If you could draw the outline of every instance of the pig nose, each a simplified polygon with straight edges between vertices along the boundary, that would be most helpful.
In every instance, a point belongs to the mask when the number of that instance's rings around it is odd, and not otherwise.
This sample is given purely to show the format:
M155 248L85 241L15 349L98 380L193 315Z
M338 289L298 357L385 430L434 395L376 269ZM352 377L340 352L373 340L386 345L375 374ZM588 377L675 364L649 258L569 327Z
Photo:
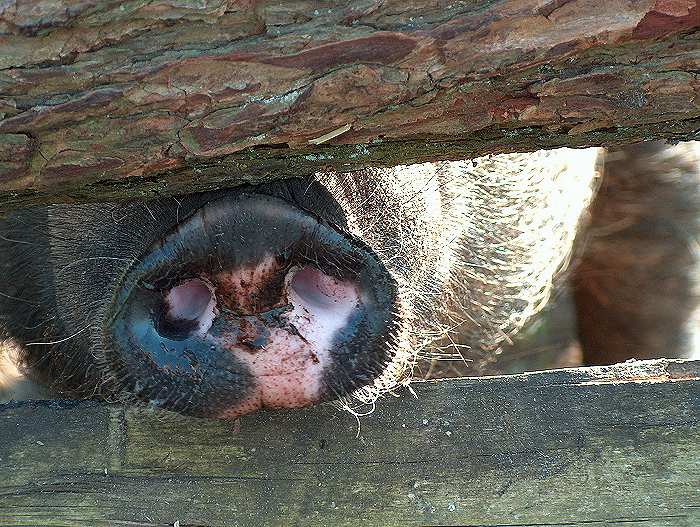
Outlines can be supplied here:
M127 392L159 407L200 416L231 418L260 409L302 407L346 394L373 381L392 360L392 330L397 324L397 299L395 283L377 256L357 238L280 198L249 192L239 192L209 203L194 212L151 246L125 274L104 322L105 360L112 374Z

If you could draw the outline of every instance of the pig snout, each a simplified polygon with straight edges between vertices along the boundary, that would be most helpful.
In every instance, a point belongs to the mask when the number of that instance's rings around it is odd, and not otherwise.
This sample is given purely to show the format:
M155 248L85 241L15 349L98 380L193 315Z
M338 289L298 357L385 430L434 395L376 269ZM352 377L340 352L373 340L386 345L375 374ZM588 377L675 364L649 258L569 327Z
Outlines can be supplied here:
M392 360L391 330L396 324L396 285L382 263L363 242L291 203L269 195L241 192L204 204L149 247L123 275L102 328L108 366L136 397L167 409L202 416L232 418L260 409L302 407L346 394L372 382Z
M370 403L413 377L422 376L426 359L455 355L490 363L502 341L520 328L545 302L558 272L568 260L581 214L590 198L597 155L595 151L564 150L487 157L468 162L436 163L365 170L351 174L331 172L173 197L159 196L143 201L48 205L0 216L0 337L16 347L22 370L56 395L135 402L197 416L232 418L262 408L292 408L349 395L345 403Z

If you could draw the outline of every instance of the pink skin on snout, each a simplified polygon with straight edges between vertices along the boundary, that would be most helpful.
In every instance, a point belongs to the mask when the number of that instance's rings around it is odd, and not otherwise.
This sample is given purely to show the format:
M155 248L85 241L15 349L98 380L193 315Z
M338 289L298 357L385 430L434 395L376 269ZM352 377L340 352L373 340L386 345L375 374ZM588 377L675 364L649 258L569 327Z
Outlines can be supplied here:
M230 350L240 362L246 364L254 379L251 395L239 404L222 412L220 418L231 419L264 408L293 408L307 406L318 402L324 390L322 374L331 361L330 350L337 334L347 323L349 318L361 302L360 292L355 284L337 279L309 266L291 268L284 277L274 257L268 256L255 265L216 275L209 282L197 279L185 282L172 290L168 298L171 316L199 320L199 334L215 345ZM234 312L239 321L239 329L217 335L207 333L219 311L217 304ZM272 309L286 306L272 326L263 316Z

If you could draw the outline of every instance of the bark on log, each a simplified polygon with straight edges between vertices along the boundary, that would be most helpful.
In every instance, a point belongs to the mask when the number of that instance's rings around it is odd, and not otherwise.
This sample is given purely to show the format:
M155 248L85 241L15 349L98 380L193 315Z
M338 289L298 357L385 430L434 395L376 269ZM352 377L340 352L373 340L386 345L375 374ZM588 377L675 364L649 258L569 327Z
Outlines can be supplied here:
M653 138L694 139L700 128L700 8L697 0L581 0L374 1L314 2L136 0L129 2L74 0L27 0L0 4L0 208L57 200L134 197L189 191L267 178L308 174L321 169L351 170L368 165L387 165L547 147L611 144ZM340 134L317 146L314 139Z
M693 527L700 524L700 361L648 361L605 367L415 384L416 398L404 391L402 397L382 399L373 414L359 419L329 406L300 411L257 414L243 418L237 431L221 422L179 418L174 419L103 404L50 401L0 404L0 526L173 526L292 526L409 526L418 525L624 527Z

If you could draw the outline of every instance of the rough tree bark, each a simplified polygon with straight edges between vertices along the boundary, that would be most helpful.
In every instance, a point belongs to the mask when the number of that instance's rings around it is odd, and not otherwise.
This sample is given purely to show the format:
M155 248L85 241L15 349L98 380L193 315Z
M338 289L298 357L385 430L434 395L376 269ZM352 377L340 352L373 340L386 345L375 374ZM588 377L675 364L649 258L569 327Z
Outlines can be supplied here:
M305 174L324 169L352 170L364 166L453 158L542 147L610 144L652 138L693 139L700 128L700 10L697 0L570 0L382 1L310 2L136 0L129 2L76 0L1 1L0 5L0 209L54 200L112 198L179 192L263 178Z

